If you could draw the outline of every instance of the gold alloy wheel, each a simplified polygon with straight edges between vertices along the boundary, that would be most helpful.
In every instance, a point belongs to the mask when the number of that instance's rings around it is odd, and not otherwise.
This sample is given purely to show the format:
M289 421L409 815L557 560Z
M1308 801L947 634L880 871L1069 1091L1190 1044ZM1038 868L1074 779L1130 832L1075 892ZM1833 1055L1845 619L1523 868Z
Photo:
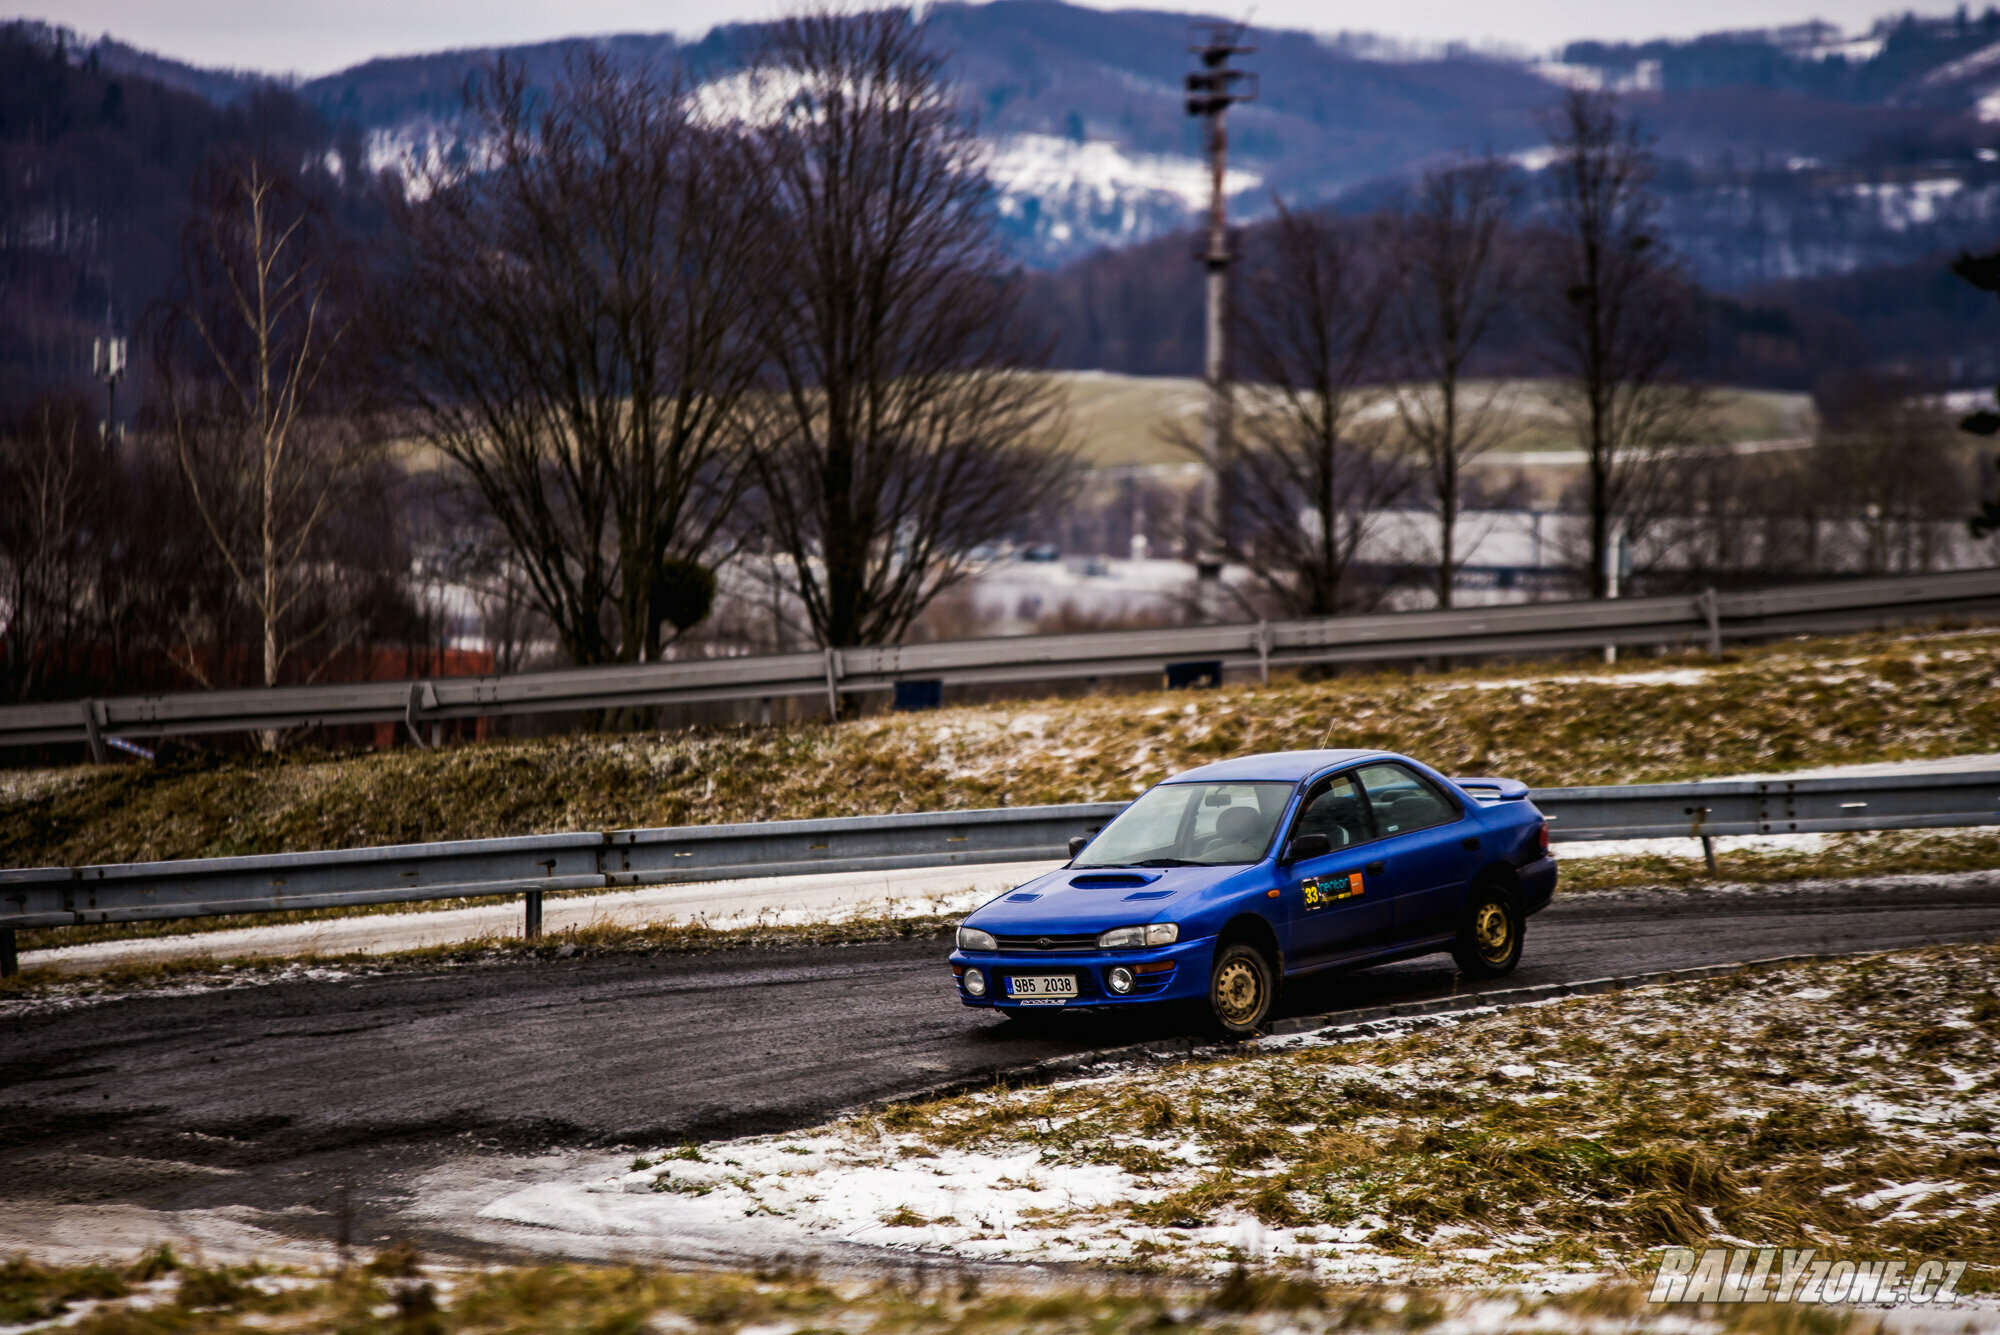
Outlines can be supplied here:
M1216 978L1212 987L1217 1009L1226 1023L1233 1025L1247 1025L1257 1017L1263 1002L1263 978L1248 960L1238 959L1227 962Z
M1480 906L1474 924L1474 938L1481 957L1490 963L1500 965L1506 962L1512 946L1512 923L1503 905L1489 900Z

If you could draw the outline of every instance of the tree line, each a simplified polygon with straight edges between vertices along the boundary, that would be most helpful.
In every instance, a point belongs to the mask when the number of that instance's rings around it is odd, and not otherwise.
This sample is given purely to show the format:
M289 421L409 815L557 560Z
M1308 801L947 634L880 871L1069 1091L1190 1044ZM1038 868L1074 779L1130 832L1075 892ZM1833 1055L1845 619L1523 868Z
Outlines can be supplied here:
M1664 590L1841 569L1881 573L1929 568L1943 556L1944 534L1964 516L1972 478L1941 399L1919 375L1845 371L1818 386L1811 435L1756 454L1731 450L1707 372L1708 301L1659 234L1654 155L1638 121L1608 93L1572 90L1547 118L1549 164L1532 192L1512 164L1489 158L1445 162L1423 173L1395 203L1362 217L1288 210L1249 232L1231 317L1241 384L1238 439L1210 464L1223 494L1200 512L1208 537L1254 576L1249 599L1259 612L1318 616L1375 606L1406 589L1411 565L1425 571L1429 605L1451 607L1469 549L1466 511L1527 498L1499 493L1472 468L1529 432L1567 448L1579 463L1559 505L1556 541L1580 594ZM1362 556L1394 510L1424 513L1429 544L1389 569Z
M803 13L746 34L731 76L706 82L580 47L546 87L502 61L469 82L464 146L372 174L359 144L333 153L274 97L220 126L194 173L172 284L142 321L139 408L127 435L82 394L43 395L0 419L0 594L9 614L5 687L16 699L141 686L267 684L367 672L380 645L404 647L396 676L443 669L445 590L471 590L499 670L520 666L508 647L545 639L574 665L651 661L685 651L714 611L755 606L780 622L767 643L894 643L973 569L977 551L1062 510L1078 479L1059 386L1036 374L1089 314L1055 301L1005 253L975 124L957 103L921 20L886 11ZM1551 113L1544 188L1530 193L1510 163L1468 158L1427 171L1395 206L1364 217L1286 208L1247 233L1229 314L1240 392L1236 436L1211 465L1221 493L1189 526L1247 569L1259 613L1330 614L1368 606L1386 593L1356 562L1386 511L1418 505L1434 522L1430 599L1449 606L1465 559L1464 514L1487 501L1469 468L1514 438L1527 409L1498 375L1538 375L1580 459L1574 565L1583 591L1603 594L1622 542L1675 546L1683 571L1796 566L1800 514L1817 543L1823 516L1863 515L1870 562L1916 562L1944 466L1885 486L1880 449L1932 449L1938 412L1912 385L1854 378L1822 417L1828 450L1747 460L1710 450L1712 402L1700 386L1705 299L1659 237L1649 144L1612 97L1577 91Z
M131 437L94 432L85 403L45 404L7 433L9 476L47 476L46 502L11 488L1 523L17 695L82 670L135 622L122 591L142 588L163 613L145 632L158 653L194 680L298 681L386 628L378 585L429 553L435 579L476 587L540 625L575 664L651 661L711 611L719 568L740 557L784 583L802 635L829 647L891 641L970 568L969 556L1061 497L1074 474L1058 390L1031 372L1041 349L1020 314L1020 281L997 240L980 145L912 14L808 12L766 27L721 88L581 49L545 92L503 60L468 85L469 151L417 162L377 183L384 224L366 236L339 224L324 164L260 124L209 157L197 175L176 283L145 319L146 395ZM135 495L172 498L162 524L203 570L199 580L172 573L93 488L122 472ZM87 570L103 553L119 553L130 571Z

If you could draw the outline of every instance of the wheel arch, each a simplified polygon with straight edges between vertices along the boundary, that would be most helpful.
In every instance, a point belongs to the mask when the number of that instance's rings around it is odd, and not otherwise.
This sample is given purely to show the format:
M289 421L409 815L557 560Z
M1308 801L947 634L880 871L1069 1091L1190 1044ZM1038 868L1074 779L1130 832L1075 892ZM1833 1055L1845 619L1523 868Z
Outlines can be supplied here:
M1487 864L1468 880L1465 902L1469 903L1471 896L1477 891L1488 886L1499 886L1511 893L1518 905L1523 904L1524 890L1518 870L1508 862L1495 861Z
M1228 920L1217 933L1216 948L1218 952L1228 945L1241 942L1250 945L1264 955L1271 966L1274 977L1282 975L1284 964L1283 953L1277 931L1268 919L1254 912L1243 912Z

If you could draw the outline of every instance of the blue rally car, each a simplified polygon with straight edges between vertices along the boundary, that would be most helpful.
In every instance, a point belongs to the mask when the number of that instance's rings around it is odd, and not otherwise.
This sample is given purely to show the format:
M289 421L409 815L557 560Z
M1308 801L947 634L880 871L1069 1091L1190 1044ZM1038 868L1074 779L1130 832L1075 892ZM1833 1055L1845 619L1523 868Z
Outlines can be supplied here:
M1150 788L1092 838L1071 840L1072 862L978 908L960 925L950 963L964 1004L1016 1013L1027 1008L1119 1005L1205 998L1219 1027L1234 1036L1254 1033L1266 1022L1282 978L1447 950L1467 976L1508 974L1520 958L1526 917L1548 904L1558 879L1545 820L1517 780L1447 778L1408 757L1376 751L1324 750L1259 755L1203 766Z

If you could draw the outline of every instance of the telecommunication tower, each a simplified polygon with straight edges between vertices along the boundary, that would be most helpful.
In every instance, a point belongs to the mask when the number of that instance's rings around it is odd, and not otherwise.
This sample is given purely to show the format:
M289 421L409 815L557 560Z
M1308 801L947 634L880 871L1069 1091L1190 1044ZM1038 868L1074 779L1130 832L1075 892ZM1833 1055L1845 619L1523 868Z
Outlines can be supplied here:
M107 447L112 445L119 430L116 424L115 404L116 386L126 371L128 342L125 338L111 337L93 340L93 375L105 383L107 395L107 411L101 427L102 437Z
M1254 47L1243 44L1243 25L1207 25L1205 39L1190 47L1200 66L1185 77L1187 114L1203 119L1211 177L1211 188L1206 245L1196 256L1206 267L1206 304L1204 377L1209 396L1203 446L1214 473L1210 496L1211 514L1205 549L1196 555L1197 572L1204 586L1204 611L1213 617L1220 609L1220 582L1224 562L1234 547L1229 493L1233 446L1232 401L1227 350L1228 271L1233 258L1227 221L1227 108L1256 97L1256 75L1231 66L1232 58L1254 52Z

